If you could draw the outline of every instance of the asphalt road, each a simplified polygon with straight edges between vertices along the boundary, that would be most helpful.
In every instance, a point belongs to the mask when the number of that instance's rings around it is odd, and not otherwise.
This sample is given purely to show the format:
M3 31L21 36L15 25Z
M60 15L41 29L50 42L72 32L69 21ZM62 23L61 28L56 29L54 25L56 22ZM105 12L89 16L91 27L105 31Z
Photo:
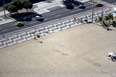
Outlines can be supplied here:
M33 25L42 24L42 23L57 19L71 15L82 12L86 12L86 11L91 9L91 4L88 2L83 3L85 4L86 8L87 9L79 9L78 6L75 6L74 9L69 10L71 9L61 8L57 8L57 10L52 10L51 8L52 11L48 13L43 14L44 19L45 18L43 22L36 21L34 17L31 21L24 21L24 27L17 27L13 25L17 22L16 21L14 22L9 23L1 25L0 28L0 35L4 35L3 34L18 30L23 29L28 27L32 27Z
M111 4L112 4L116 2L116 0L102 0Z

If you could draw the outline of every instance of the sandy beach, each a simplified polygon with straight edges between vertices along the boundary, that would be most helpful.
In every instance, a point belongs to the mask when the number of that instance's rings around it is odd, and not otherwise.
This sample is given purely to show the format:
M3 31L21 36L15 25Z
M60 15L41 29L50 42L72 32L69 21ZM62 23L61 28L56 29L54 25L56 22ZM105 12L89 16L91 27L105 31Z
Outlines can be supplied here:
M109 52L116 52L116 28L111 27L112 31L108 31L102 27L95 24L83 24L85 25L81 25L68 29L41 37L36 40L33 39L28 41L11 46L10 46L6 48L0 49L0 77L116 77L116 62L112 62L111 60L107 59L106 54ZM43 41L42 42L42 43L39 42Z

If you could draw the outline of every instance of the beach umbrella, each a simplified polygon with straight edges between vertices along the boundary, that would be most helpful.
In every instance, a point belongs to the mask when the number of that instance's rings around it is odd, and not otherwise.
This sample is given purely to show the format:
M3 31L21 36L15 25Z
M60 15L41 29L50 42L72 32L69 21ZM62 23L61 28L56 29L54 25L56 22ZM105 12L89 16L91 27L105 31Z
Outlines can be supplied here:
M116 57L116 53L112 52L111 52L107 54L115 57Z
M88 20L88 19L87 15L84 19L84 20Z
M116 8L112 8L112 12L116 12Z

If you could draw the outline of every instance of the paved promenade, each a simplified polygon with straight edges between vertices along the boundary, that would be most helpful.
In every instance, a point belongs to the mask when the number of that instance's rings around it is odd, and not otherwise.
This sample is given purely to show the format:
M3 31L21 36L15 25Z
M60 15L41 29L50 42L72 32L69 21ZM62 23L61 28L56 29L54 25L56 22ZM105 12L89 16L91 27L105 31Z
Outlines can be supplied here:
M32 39L34 40L27 41L22 43L7 47L7 48L0 49L0 77L115 77L116 75L116 62L112 62L111 60L107 59L106 54L109 52L116 52L116 29L112 27L110 27L111 31L108 31L106 30L98 24L86 24L84 25L83 25L72 28L62 31L48 35L42 37L36 40Z
M41 25L45 26L40 28L38 25L32 26L35 28L27 28L26 30L22 30L22 32L20 31L18 32L8 33L0 36L0 48L2 48L10 46L16 44L29 40L33 38L32 33L35 32L37 36L38 35L42 36L44 35L52 33L66 29L71 28L78 25L84 24L86 22L82 22L82 24L80 21L81 17L84 21L85 13L80 13L82 14L77 14L69 16L56 20L51 21L48 23L44 23ZM110 13L111 13L111 9L108 8L110 7L106 7L102 8L102 7L98 9L94 9L94 20L99 16L101 16L102 11L100 10L104 10L103 11L104 16ZM61 5L62 4L58 2L60 1L52 1L54 2L50 2L52 3L50 4L45 5L49 7L46 8L56 7L54 6L58 6L65 7ZM0 21L2 25L3 23L4 25L4 21L6 23L14 21L14 19L3 19L1 18L2 21ZM91 19L92 17L90 13L91 13L91 10L90 10L86 12L86 16L87 15L90 22L91 22ZM39 4L37 3L33 5L36 5L34 6L40 5L39 8L42 7L40 8L45 9L45 6ZM77 19L75 20L74 21L74 16ZM44 4L45 4L45 2L41 3ZM83 1L87 1L89 0L85 0ZM0 13L1 14L4 12ZM18 34L15 34L16 33Z
M76 26L80 26L81 24L85 24L84 19L85 16L78 17L74 16L72 16L76 18L76 20L73 18L65 20L63 20L50 25L47 24L47 26L39 28L37 24L35 29L31 28L33 29L28 29L27 31L25 30L26 31L10 36L12 35L5 37L7 36L2 35L1 37L4 37L0 39L0 48L8 47L8 46L20 43L28 40L33 39L33 38L32 34L35 33L35 35L40 35L41 36L49 34L56 32L61 31L65 29L71 28ZM107 9L103 11L104 16L109 14L110 12L111 14L111 10L109 9ZM94 21L95 19L95 18L99 17L99 15L100 17L102 12L96 12L94 16ZM91 22L91 18L92 18L91 14L87 15L88 17L88 21ZM82 22L80 22L80 20L82 17ZM53 23L53 21L51 22Z

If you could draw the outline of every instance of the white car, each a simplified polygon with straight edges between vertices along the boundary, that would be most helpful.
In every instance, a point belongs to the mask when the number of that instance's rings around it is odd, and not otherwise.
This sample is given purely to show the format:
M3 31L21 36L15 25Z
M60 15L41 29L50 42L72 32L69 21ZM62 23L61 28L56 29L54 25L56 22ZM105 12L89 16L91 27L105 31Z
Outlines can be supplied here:
M79 8L83 9L87 8L82 4L81 5L80 3Z
M41 21L45 20L44 19L43 16L39 15L37 17L36 15L36 20Z
M111 61L116 61L116 53L112 52L111 52L107 54L108 59L113 60Z

